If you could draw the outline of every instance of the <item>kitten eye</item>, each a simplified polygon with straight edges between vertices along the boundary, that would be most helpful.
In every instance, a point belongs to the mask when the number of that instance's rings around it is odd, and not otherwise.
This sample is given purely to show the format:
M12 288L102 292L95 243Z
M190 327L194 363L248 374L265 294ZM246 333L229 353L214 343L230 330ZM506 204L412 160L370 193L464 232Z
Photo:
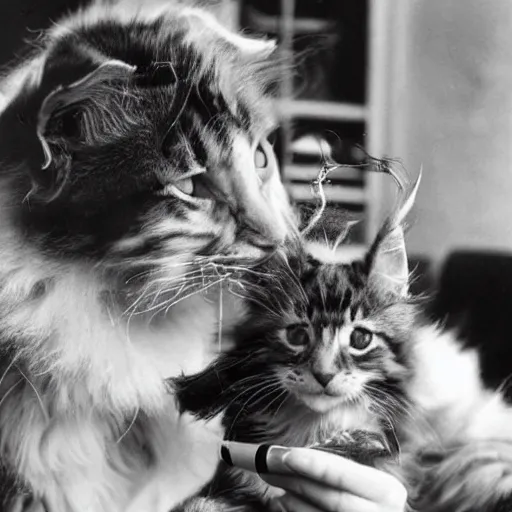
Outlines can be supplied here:
M295 348L301 348L307 346L310 342L310 337L307 325L293 325L287 327L286 331L286 335L287 343L291 346Z
M363 351L369 347L373 339L373 333L366 329L357 327L353 329L350 335L350 347L357 351Z

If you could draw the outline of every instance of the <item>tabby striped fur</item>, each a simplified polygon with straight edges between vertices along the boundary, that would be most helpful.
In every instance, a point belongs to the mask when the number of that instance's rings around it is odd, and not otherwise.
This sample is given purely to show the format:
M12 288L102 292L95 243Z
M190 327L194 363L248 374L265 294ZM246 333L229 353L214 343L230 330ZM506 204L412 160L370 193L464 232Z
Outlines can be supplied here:
M50 512L164 512L199 488L215 470L220 427L179 415L164 379L182 372L198 371L212 358L217 340L219 284L236 288L235 274L280 245L295 232L295 222L277 172L274 156L264 138L274 125L269 88L273 79L268 63L274 44L231 34L204 10L177 2L126 2L98 2L61 20L38 41L39 49L2 80L3 108L0 117L0 389L0 460L4 470ZM267 168L255 168L254 151L265 151ZM3 505L20 507L24 497ZM235 313L225 307L224 320Z

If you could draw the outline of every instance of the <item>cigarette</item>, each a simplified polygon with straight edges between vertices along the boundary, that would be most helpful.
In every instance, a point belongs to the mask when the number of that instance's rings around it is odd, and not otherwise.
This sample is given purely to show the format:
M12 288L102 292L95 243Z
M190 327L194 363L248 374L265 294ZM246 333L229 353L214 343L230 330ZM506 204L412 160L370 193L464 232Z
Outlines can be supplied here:
M272 473L273 474L290 474L293 472L282 461L284 455L290 451L290 448L276 445L262 444L260 445L226 441L222 443L220 450L220 457L226 464L260 474Z

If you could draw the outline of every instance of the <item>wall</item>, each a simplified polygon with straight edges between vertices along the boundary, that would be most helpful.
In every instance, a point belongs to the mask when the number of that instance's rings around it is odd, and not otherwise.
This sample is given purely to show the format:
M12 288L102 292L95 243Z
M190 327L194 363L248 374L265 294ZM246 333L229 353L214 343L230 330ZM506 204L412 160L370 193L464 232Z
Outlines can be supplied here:
M508 0L405 0L401 4L400 20L394 24L403 30L402 35L395 39L401 46L393 51L393 57L406 64L394 67L393 91L389 144L392 155L401 157L408 169L414 173L423 165L424 178L418 198L415 223L408 236L409 252L424 253L439 261L453 248L489 248L512 251L512 1Z

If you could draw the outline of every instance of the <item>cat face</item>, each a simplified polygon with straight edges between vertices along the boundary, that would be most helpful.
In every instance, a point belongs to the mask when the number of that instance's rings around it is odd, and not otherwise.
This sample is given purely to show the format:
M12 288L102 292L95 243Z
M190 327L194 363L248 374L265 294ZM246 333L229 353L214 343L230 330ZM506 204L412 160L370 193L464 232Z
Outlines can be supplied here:
M305 293L305 307L295 308L288 324L281 329L276 337L283 346L283 353L288 354L288 361L281 360L274 370L282 385L298 402L319 413L325 413L339 406L346 407L362 403L378 405L385 395L381 391L397 386L408 377L410 366L408 351L408 341L414 320L414 308L398 297L392 298L375 292L371 281L360 264L346 265L323 264L309 271L302 285Z
M363 262L346 265L321 264L310 260L298 268L275 261L262 272L263 277L252 287L248 316L235 332L236 347L219 356L217 361L201 373L176 379L177 396L183 408L205 418L226 410L225 421L229 435L243 435L246 441L256 432L285 432L300 420L303 424L302 434L308 435L308 422L326 420L326 424L344 424L346 413L360 417L364 422L370 416L390 426L403 411L407 402L405 384L410 376L413 363L409 351L409 339L416 323L417 308L404 296L390 293L381 287Z
M47 36L46 47L21 87L0 116L2 180L14 206L12 216L21 233L46 254L89 259L112 266L164 265L217 255L256 259L280 246L293 228L286 195L279 179L275 155L266 137L276 127L267 93L269 73L267 69L268 45L246 48L205 15L190 9L173 12L171 7L154 20L120 20L106 11L98 22L86 16L69 19Z

